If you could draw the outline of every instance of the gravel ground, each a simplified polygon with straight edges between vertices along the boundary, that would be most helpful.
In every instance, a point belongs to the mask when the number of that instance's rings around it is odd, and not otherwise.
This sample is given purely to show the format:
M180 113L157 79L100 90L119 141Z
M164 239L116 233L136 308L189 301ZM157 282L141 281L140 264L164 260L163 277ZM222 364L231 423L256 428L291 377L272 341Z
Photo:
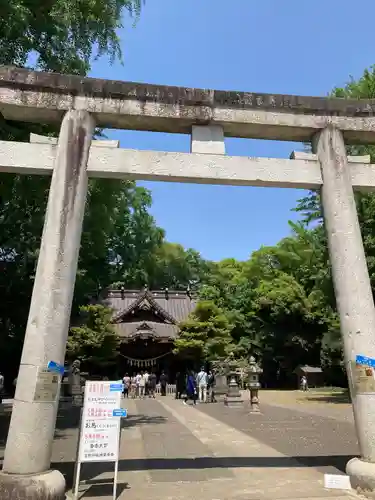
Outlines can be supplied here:
M319 411L316 407L310 408L304 407L302 411L298 409L266 404L262 404L261 408L262 414L258 415L250 414L248 404L243 408L237 409L225 407L221 402L216 404L202 404L198 406L199 410L205 412L215 418L242 431L267 445L276 449L287 456L294 457L306 465L316 467L326 473L334 473L345 470L345 466L348 460L359 453L357 440L353 423L349 420L340 419L333 416L331 410L322 406Z

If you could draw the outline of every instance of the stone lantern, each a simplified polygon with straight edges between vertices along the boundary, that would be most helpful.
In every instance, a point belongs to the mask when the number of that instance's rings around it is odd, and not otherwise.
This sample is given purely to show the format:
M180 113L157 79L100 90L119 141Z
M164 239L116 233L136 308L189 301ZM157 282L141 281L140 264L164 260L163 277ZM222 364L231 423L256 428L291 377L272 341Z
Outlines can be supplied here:
M232 351L229 356L225 361L227 373L228 385L227 393L224 398L224 404L229 407L235 407L242 406L243 400L238 384L237 380L238 374L238 363L235 359Z
M215 396L217 396L224 401L224 405L231 407L237 407L243 405L243 399L237 382L238 372L238 361L234 358L234 354L232 352L224 359L222 358L212 362L212 365L216 374Z
M260 413L259 403L258 392L261 386L259 379L260 375L263 371L256 362L255 358L252 355L249 360L249 365L248 372L249 376L248 381L248 385L250 393L250 399L251 413Z

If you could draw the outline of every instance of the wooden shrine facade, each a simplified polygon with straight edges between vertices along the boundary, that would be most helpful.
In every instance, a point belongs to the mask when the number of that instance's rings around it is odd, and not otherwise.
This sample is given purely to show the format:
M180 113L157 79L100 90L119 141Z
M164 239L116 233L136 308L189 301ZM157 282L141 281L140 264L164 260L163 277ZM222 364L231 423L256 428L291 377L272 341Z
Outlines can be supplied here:
M169 373L172 378L177 370L178 361L172 353L175 340L179 333L179 323L187 318L190 313L195 309L196 301L189 291L151 291L146 289L140 290L111 289L106 294L104 303L114 311L113 322L121 340L120 355L117 368L123 373L132 373L141 370L153 371L158 374L163 370Z

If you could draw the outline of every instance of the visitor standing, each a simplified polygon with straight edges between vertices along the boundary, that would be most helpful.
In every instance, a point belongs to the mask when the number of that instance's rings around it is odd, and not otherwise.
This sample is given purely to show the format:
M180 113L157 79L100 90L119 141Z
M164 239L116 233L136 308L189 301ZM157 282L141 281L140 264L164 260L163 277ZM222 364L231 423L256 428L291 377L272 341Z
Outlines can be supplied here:
M216 402L215 395L215 391L216 379L214 371L210 370L208 374L207 388L208 394L208 401L212 403L215 402Z
M123 379L123 394L125 399L125 397L128 398L129 396L129 391L131 383L131 380L128 374L129 373L126 373Z
M145 397L146 378L146 377L142 370L140 375L139 382L139 397L142 399L146 398Z
M131 378L131 398L134 399L135 399L136 395L136 390L137 386L136 377L134 374Z
M155 398L156 384L156 377L155 373L150 373L150 374L148 378L148 387L149 397Z
M203 366L197 376L197 380L196 378L198 388L199 400L201 402L207 402L207 385L208 377L207 373L204 369L204 367Z
M161 392L161 396L166 396L166 391L168 379L167 376L163 370L162 372L159 380L160 382Z
M307 391L308 389L307 379L306 376L303 376L301 380L301 387L302 391Z
M3 375L1 371L0 373L0 404L2 403L4 391L4 380L5 380Z
M183 372L177 372L176 377L176 390L175 399L181 399L182 394L185 390L186 386L186 378Z
M149 378L149 374L147 370L146 370L144 374L145 380L145 396L147 396L149 391L148 382Z
M135 378L136 384L136 388L135 397L139 397L140 393L140 386L141 374L138 372Z
M187 402L190 398L193 402L193 405L196 405L197 394L196 385L196 381L194 376L191 371L190 373L189 371L186 382L186 394L183 403L187 406Z

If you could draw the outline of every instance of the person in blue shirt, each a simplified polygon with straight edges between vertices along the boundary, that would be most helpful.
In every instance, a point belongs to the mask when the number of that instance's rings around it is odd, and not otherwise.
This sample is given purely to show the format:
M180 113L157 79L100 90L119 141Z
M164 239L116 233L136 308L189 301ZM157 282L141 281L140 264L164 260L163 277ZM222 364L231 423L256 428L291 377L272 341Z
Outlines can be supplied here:
M197 392L196 387L196 383L195 378L192 372L188 372L188 374L186 382L186 395L184 399L184 403L186 406L188 399L192 400L194 405L196 405Z

